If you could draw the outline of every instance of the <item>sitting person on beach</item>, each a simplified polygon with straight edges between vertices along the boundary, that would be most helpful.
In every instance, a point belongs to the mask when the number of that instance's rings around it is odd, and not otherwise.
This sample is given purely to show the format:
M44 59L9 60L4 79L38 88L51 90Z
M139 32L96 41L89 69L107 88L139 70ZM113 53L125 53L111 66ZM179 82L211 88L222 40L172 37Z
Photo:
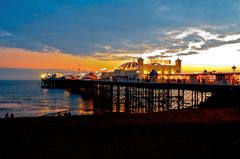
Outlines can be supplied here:
M66 110L65 112L64 110L64 116L66 117L67 116L71 116L71 112Z
M68 115L67 111L64 111L64 116L68 116Z
M7 119L9 118L9 114L7 112L5 115L6 120Z
M14 119L14 114L12 112L10 115L11 120L12 119Z

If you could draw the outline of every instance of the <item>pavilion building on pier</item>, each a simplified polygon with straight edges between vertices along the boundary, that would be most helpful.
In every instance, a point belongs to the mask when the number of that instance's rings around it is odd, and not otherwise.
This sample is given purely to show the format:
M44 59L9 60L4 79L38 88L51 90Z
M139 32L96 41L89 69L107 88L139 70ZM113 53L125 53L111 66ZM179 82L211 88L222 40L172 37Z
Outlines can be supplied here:
M182 73L181 67L182 68L180 59L175 60L174 64L169 60L164 60L156 59L152 60L148 63L144 63L144 59L140 58L136 61L132 61L124 63L117 67L114 71L110 72L103 72L101 78L104 79L109 79L115 81L149 81L163 83L174 83L197 84L233 84L240 85L240 72L234 70L231 72L209 72L205 71L201 73Z
M136 61L132 61L124 63L119 66L112 72L103 73L102 78L109 78L116 81L129 80L149 80L156 81L160 76L161 75L169 75L177 73L181 73L181 60L179 59L175 60L175 64L172 64L171 60L162 60L158 59L150 60L150 63L144 63L144 59L140 58Z

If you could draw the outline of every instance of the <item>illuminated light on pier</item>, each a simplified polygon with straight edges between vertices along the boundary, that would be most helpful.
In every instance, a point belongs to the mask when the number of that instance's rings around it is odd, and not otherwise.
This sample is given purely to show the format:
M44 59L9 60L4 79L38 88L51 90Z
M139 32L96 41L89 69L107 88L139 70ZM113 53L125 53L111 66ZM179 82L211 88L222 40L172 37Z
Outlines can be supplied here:
M45 77L45 74L42 74L41 77L41 79L45 79L46 75Z
M101 68L100 71L107 71L107 69L105 68Z
M49 73L44 73L40 75L41 77L41 79L45 79L50 77L52 75Z

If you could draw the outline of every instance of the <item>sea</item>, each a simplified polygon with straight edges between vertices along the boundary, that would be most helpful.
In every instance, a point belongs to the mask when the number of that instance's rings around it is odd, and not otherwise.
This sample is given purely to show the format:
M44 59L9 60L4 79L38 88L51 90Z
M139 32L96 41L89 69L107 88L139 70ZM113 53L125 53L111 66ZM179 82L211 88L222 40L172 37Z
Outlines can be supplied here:
M89 98L83 98L80 94L70 93L69 91L62 89L41 89L41 80L0 80L0 118L4 118L6 113L13 113L15 117L30 117L49 116L53 116L57 114L57 112L62 112L66 110L70 111L72 115L93 115L93 99Z

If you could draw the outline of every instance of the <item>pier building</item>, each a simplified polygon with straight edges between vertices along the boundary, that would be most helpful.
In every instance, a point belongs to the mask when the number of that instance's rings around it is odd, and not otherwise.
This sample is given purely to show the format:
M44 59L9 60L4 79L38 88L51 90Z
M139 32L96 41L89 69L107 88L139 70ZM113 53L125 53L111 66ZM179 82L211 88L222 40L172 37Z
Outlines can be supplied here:
M205 71L198 73L182 73L181 67L182 68L180 59L175 60L174 64L169 60L164 60L156 59L152 60L148 63L144 63L144 59L140 58L136 61L132 61L124 63L117 67L114 71L110 72L104 72L101 77L103 79L108 79L111 81L147 81L161 83L171 83L194 84L213 84L236 85L240 85L240 72L235 70L228 72L217 72L215 71L211 72Z
M171 62L173 61L169 60L152 59L149 63L144 63L144 59L140 58L136 60L138 61L132 61L124 63L120 65L112 72L107 72L103 73L102 78L109 78L113 80L119 81L124 80L145 80L156 81L160 76L165 75L169 75L177 73L181 73L181 60L179 59L175 60L175 64Z

